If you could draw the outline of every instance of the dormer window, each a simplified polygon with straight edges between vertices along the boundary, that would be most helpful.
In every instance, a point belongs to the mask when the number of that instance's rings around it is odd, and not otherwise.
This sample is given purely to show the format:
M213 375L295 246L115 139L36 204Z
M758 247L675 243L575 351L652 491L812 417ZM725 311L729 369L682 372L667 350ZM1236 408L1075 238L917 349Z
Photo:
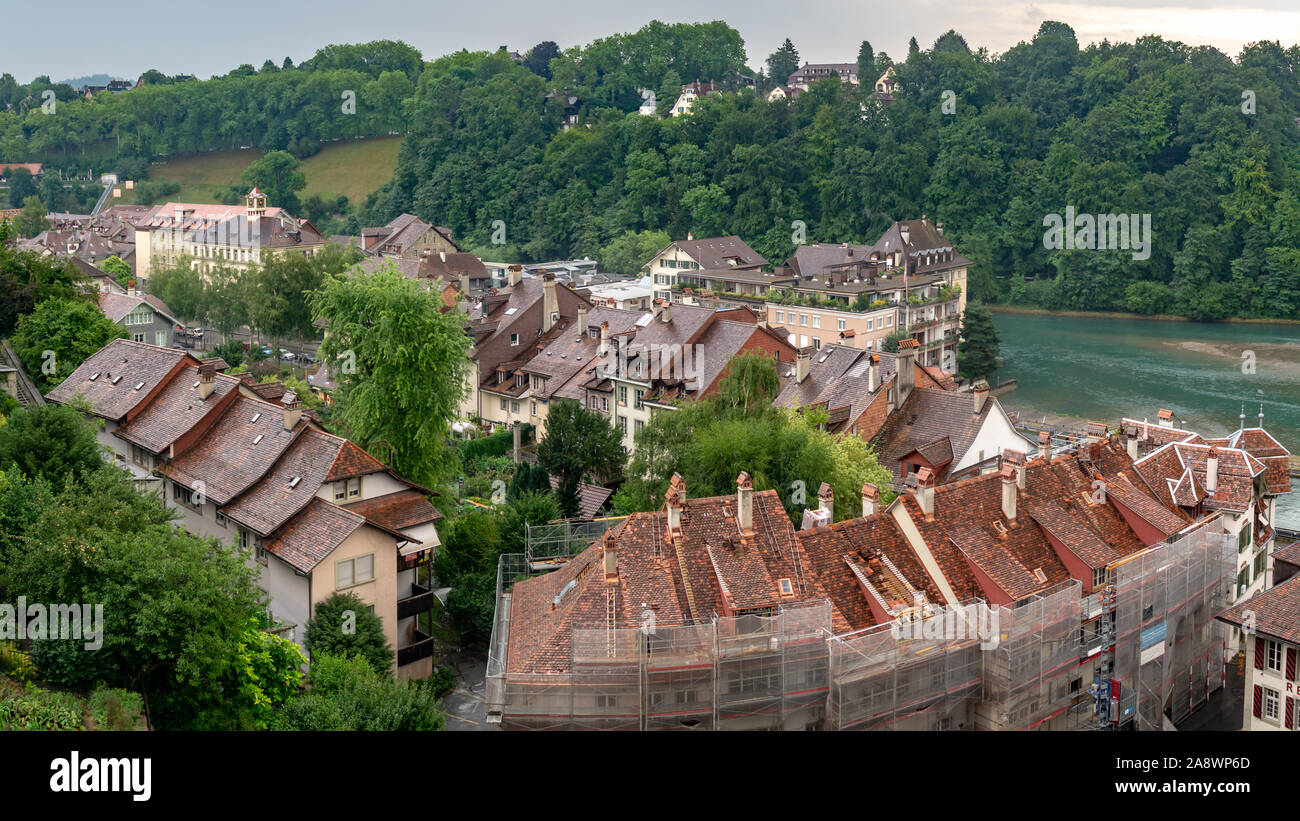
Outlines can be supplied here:
M518 333L512 333L510 336L510 346L517 346L519 343L519 337Z
M497 383L500 384L505 382L507 377L507 372L504 370L498 370L497 375Z

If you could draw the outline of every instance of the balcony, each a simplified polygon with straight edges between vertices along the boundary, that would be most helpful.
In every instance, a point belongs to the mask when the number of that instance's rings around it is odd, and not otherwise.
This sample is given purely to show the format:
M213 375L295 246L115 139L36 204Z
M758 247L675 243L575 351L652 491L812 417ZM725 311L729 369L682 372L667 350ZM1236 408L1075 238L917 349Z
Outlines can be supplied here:
M399 620L412 617L420 613L432 610L433 606L433 593L430 587L413 582L410 586L410 592L408 596L398 600L397 605L397 615Z
M411 644L397 649L397 665L401 667L432 656L434 651L434 641L431 635L417 629L413 631L414 639Z

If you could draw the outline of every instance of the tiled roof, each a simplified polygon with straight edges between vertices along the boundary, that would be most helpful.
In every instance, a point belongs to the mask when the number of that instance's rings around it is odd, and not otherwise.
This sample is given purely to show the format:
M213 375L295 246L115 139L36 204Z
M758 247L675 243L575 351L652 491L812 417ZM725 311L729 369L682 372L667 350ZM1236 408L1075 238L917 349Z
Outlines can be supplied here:
M363 516L369 521L393 531L398 531L439 520L443 517L433 506L425 495L418 490L408 489L360 501L347 505L346 509Z
M206 419L211 412L220 405L222 399L238 388L239 380L220 373L214 374L213 393L205 400L200 398L198 367L190 365L182 368L138 415L115 431L116 435L155 454L164 454L170 446Z
M284 409L277 405L241 396L233 401L221 418L195 445L172 461L159 468L159 472L187 487L193 487L195 482L203 481L207 496L219 505L224 505L264 476L293 440L308 424L301 419L292 432L284 429Z
M1055 501L1049 499L1039 499L1025 506L1028 514L1046 531L1092 569L1102 568L1121 556L1118 552L1105 543L1096 532L1071 516Z
M1186 522L1126 480L1122 480L1107 484L1106 492L1147 522L1167 535L1171 535L1180 531L1187 526Z
M1240 626L1249 619L1248 614L1253 615L1254 629L1259 633L1293 644L1300 644L1300 574L1270 589L1259 593L1231 608L1217 618L1223 621Z
M326 481L326 472L346 440L320 431L307 429L299 436L268 472L246 490L222 508L223 514L263 536L271 534L308 504Z
M1275 548L1272 554L1274 560L1300 567L1300 540L1284 547Z
M937 458L944 449L949 453L951 464L960 461L971 447L989 414L1001 412L996 397L988 397L979 414L974 414L974 399L971 393L960 393L919 387L913 389L904 402L887 420L875 441L883 465L897 476L901 475L900 459L915 450L929 448ZM945 438L948 443L946 448L936 447L934 443ZM948 470L940 468L937 472L941 480ZM930 460L937 466L943 464Z
M1254 494L1253 479L1267 470L1264 463L1242 450L1184 441L1178 441L1166 445L1146 455L1134 463L1134 468L1151 488L1159 493L1161 503L1185 505L1188 499L1193 498L1208 509L1227 509L1240 512L1249 510ZM1208 459L1212 449L1218 454L1217 485L1213 493L1206 491ZM1185 476L1189 471L1195 482L1189 482Z
M326 475L325 480L331 482L375 473L388 471L387 466L355 444L349 440L344 440Z
M766 265L768 261L737 236L727 236L714 238L681 240L675 243L678 248L697 262L702 269L719 270L741 267L749 267ZM739 258L739 262L734 267L728 260L732 258Z
M302 511L271 537L263 541L261 547L304 573L309 572L350 536L364 525L365 520L362 516L318 498L313 498Z
M588 520L593 519L615 491L606 487L579 482L579 518ZM553 490L558 491L560 484L559 477L549 476L550 484Z
M92 413L106 419L119 420L139 404L182 362L194 364L198 361L183 351L119 339L113 341L87 359L62 383L45 395L51 401L66 404L79 394L90 403Z
M927 219L898 221L885 231L873 246L871 250L891 254L902 249L906 256L909 274L939 271L971 265L971 261L955 250L950 239L939 233L936 225ZM903 230L908 233L907 242L902 239Z

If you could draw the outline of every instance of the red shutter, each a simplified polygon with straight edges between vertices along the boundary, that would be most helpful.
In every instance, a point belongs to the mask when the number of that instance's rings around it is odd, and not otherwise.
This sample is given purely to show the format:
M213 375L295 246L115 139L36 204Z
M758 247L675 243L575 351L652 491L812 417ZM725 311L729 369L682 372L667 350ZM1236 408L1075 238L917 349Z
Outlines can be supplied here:
M1286 702L1285 725L1288 730L1294 729L1294 699L1290 697L1286 697Z
M1254 685L1253 714L1255 718L1262 718L1262 702L1263 700L1262 685Z
M1295 648L1287 648L1286 671L1286 677L1288 681L1296 681L1296 652Z
M1264 668L1265 658L1265 640L1257 636L1254 640L1254 668L1261 670Z

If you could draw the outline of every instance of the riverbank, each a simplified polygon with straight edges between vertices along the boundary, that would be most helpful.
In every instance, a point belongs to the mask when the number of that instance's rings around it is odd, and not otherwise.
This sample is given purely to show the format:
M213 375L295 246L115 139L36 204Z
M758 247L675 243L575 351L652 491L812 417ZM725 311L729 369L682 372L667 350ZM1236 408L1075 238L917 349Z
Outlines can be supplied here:
M1035 307L986 303L991 312L1018 315L1108 319L1192 323L1212 325L1219 324L1261 324L1300 325L1300 320L1284 319L1235 318L1227 318L1220 320L1195 320L1184 316L1163 314L1153 315L1144 315L1135 313L1067 310L1052 310Z

